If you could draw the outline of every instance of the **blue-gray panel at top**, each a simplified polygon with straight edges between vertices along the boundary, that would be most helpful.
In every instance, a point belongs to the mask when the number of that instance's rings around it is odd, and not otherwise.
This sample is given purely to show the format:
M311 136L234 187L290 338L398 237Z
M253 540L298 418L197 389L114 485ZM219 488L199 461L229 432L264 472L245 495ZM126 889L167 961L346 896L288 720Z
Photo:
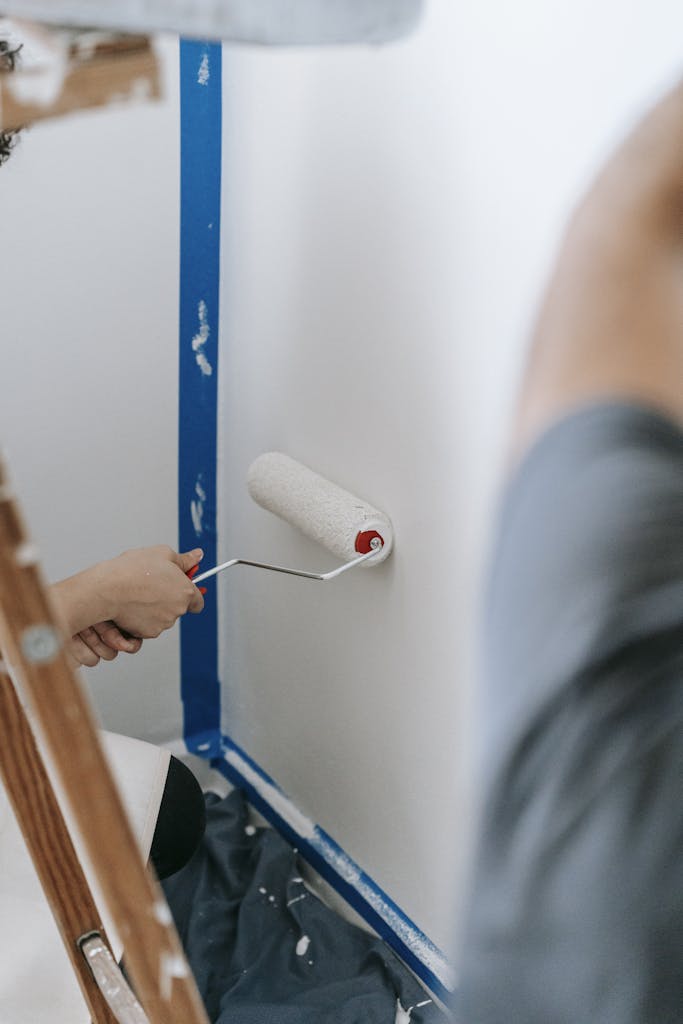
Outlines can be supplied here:
M188 0L100 0L3 0L3 12L51 24L82 26L136 32L173 31L184 36L274 46L311 45L376 44L387 43L401 38L413 31L420 19L425 0Z

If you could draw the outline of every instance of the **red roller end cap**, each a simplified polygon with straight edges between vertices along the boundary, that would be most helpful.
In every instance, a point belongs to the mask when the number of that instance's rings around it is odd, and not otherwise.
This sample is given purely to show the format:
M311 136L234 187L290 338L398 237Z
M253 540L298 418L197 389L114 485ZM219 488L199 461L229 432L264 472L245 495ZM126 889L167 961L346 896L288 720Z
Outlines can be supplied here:
M364 554L368 553L372 550L371 541L375 538L379 538L383 547L384 542L382 536L375 530L359 532L355 541L355 550L360 554Z

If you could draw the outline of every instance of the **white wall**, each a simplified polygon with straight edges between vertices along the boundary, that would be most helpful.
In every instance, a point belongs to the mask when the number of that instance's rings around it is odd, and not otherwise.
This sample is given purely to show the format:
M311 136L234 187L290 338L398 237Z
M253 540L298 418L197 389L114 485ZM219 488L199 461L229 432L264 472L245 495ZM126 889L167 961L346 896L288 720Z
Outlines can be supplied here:
M171 39L162 46L166 101L83 113L57 121L40 122L24 134L10 161L0 170L0 261L2 392L0 399L0 442L6 449L32 531L41 548L48 576L54 580L130 547L153 543L177 544L178 150L177 42ZM154 644L147 644L135 659L124 656L84 673L109 729L157 739L179 734L177 636L168 634Z
M225 729L344 847L440 946L451 948L457 884L467 830L466 774L477 575L491 511L504 427L532 311L567 211L606 150L681 61L680 16L674 0L580 2L462 3L432 0L419 35L391 48L279 52L225 47L220 468L222 552L324 567L333 560L250 503L244 481L250 459L270 447L284 450L387 511L395 521L397 548L387 564L324 586L235 570L221 581L221 663L225 686ZM178 163L176 53L168 50L169 98L164 104L84 115L34 127L0 175L1 432L50 574L57 576L128 546L176 538ZM137 656L88 675L106 725L156 740L178 734L177 632Z
M396 551L384 566L322 585L235 569L220 584L225 729L342 845L437 943L450 950L468 811L464 760L473 726L467 712L473 684L473 626L477 605L476 578L489 525L507 415L535 303L567 212L604 154L638 110L669 80L682 49L670 30L676 6L663 0L646 9L635 3L460 3L432 0L420 34L391 48L318 51L225 50L224 178L221 390L222 553L318 568L334 561L249 501L244 482L249 461L265 449L281 449L390 513L396 527Z

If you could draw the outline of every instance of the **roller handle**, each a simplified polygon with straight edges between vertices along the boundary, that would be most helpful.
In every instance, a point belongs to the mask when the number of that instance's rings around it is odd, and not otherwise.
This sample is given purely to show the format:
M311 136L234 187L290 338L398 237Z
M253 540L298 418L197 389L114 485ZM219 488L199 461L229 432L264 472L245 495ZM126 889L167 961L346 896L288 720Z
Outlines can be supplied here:
M326 548L342 560L343 564L326 573L312 572L238 558L232 559L197 575L197 565L188 572L188 577L196 584L238 564L324 581L332 579L351 568L361 564L376 565L390 554L393 543L392 523L385 514L281 452L268 452L260 456L251 464L248 474L248 489L253 499L263 508L275 514Z
M230 560L202 573L193 580L196 584L237 565L243 565L275 572L287 574L324 582L335 578L348 570L366 562L376 556L382 547L381 538L371 539L369 550L336 568L325 573L319 573L237 558Z
M192 581L193 581L199 569L199 564L195 564L191 569L186 572L186 576ZM198 589L202 595L205 595L207 591L207 587L198 587Z

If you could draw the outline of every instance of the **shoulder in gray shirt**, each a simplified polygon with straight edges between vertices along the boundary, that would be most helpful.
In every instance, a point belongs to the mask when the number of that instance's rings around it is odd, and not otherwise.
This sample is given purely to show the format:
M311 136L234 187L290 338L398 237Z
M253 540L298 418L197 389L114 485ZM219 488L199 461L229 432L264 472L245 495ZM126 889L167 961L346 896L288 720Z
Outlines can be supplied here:
M648 410L618 403L587 407L555 424L530 451L505 494L486 603L478 776L481 810L463 939L457 1013L460 1024L675 1024L683 1022L683 432L672 423Z

